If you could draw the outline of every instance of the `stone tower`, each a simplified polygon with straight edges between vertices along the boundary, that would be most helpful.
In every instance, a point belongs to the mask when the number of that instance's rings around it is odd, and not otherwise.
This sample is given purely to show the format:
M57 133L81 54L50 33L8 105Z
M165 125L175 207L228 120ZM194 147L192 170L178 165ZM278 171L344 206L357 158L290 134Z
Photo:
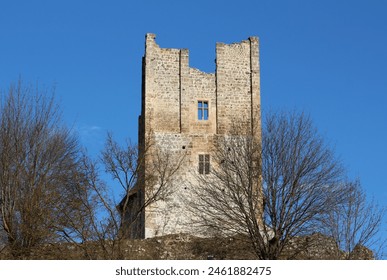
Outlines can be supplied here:
M152 140L152 146L176 154L184 154L185 158L174 179L175 190L168 199L158 201L145 208L129 236L133 237L142 238L181 232L190 232L188 214L185 209L183 197L189 197L190 188L185 184L191 180L192 172L207 174L211 168L211 152L214 147L215 138L228 135L234 120L242 120L252 127L255 126L260 135L260 92L259 43L257 37L252 37L239 43L228 44L216 43L216 73L205 73L189 67L189 53L187 49L170 49L160 48L155 41L155 34L146 34L145 53L143 58L142 93L142 111L139 120L139 141L140 147L148 146L148 142ZM141 205L147 188L152 188L144 183L131 193L132 205ZM147 172L148 163L155 160L147 157L142 175Z

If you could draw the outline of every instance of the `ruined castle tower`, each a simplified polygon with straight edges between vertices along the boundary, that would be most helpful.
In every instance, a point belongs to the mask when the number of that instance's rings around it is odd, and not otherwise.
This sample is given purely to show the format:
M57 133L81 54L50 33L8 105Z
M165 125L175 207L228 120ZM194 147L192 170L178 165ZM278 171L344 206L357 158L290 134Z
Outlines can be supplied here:
M170 49L160 48L155 41L155 34L147 34L143 62L142 101L142 110L139 122L139 143L142 148L150 146L185 157L174 179L175 189L167 199L161 199L145 208L130 237L142 238L181 232L190 232L189 222L182 197L189 197L190 188L188 183L191 179L192 171L205 175L212 169L211 152L214 147L214 141L216 137L228 135L232 124L235 120L243 120L260 131L260 92L259 43L257 37L252 37L239 43L228 44L216 43L216 73L205 73L189 67L189 54L187 49ZM142 205L147 188L152 188L144 181L137 192L133 192L132 205ZM148 164L156 160L150 156L145 163L142 175L147 173Z

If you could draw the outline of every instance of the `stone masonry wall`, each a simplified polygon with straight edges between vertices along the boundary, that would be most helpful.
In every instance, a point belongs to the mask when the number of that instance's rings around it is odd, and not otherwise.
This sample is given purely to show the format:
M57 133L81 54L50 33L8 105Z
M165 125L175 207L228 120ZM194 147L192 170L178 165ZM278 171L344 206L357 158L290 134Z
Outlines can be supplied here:
M246 121L246 125L250 125L254 115L259 113L260 100L258 52L258 39L253 37L248 40L228 45L221 43L217 43L216 48L216 68L217 108L217 134L224 134L230 133L232 123L236 121L240 122L242 120ZM260 120L259 115L257 120Z
M145 116L146 128L148 131L152 130L174 132L180 132L180 50L174 49L162 49L155 43L153 34L147 34L146 41L145 65L144 69L145 73Z
M184 162L179 170L173 185L174 191L173 195L148 207L145 212L145 237L178 233L192 233L190 226L190 215L185 208L186 198L190 196L190 183L193 179L193 175L198 172L198 158L200 154L211 154L214 147L214 138L230 133L231 124L236 121L243 120L250 126L255 122L259 137L260 129L260 99L258 53L258 38L252 37L248 40L228 45L221 43L216 44L216 73L205 73L189 67L189 52L185 49L169 49L161 48L155 43L155 34L146 34L145 55L143 61L143 101L139 133L139 143L146 144L144 139L151 139L155 143L154 148L173 153L184 157ZM198 101L205 101L208 105L208 120L198 120ZM152 186L141 186L146 189Z

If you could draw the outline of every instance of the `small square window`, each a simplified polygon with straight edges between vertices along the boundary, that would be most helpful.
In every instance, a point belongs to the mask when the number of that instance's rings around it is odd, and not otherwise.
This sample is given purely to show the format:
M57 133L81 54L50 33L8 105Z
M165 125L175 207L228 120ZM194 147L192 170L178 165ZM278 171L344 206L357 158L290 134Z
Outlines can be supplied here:
M209 109L208 105L208 101L198 101L198 120L208 120L209 114L208 108Z
M210 155L206 154L204 155L199 155L199 174L209 174L210 172Z

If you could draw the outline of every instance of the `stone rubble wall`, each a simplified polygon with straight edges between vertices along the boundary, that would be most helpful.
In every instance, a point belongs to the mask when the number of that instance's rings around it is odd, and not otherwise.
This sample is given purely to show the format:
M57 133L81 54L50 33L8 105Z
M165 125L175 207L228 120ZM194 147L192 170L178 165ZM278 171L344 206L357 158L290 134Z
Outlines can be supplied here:
M239 43L229 44L217 43L216 48L216 73L208 73L189 67L189 52L185 49L174 49L160 48L155 41L155 34L146 34L145 55L143 61L143 74L142 113L140 118L139 143L144 143L144 139L153 139L156 148L185 157L184 163L180 169L174 181L174 194L166 200L157 202L146 209L145 218L145 237L179 233L192 233L194 229L190 228L190 214L185 210L186 197L191 197L190 188L194 179L194 174L198 172L198 154L211 154L214 147L214 142L217 137L230 133L232 124L243 119L250 127L254 123L260 138L260 103L258 38L253 37ZM209 113L208 120L198 120L197 111L198 101L208 101ZM147 189L152 186L142 186ZM146 160L152 161L152 157Z

